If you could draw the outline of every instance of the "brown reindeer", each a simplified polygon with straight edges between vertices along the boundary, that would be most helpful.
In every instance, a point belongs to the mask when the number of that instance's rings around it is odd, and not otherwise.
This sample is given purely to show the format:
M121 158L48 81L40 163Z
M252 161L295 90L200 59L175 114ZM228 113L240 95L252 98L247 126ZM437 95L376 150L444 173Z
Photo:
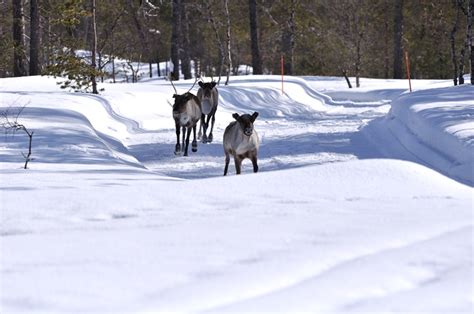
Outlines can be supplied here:
M174 101L172 113L175 121L176 133L177 140L175 148L175 154L179 155L184 147L184 156L188 156L189 137L192 129L193 133L192 151L197 152L196 129L196 125L201 116L201 106L199 98L190 92L189 91L183 94L178 94L171 80L172 85L175 90L175 94L173 95ZM182 144L180 144L180 130L182 130ZM190 90L195 86L193 85Z
M225 163L224 176L227 175L228 167L230 160L230 155L233 155L236 169L236 174L241 174L241 164L244 158L249 158L252 162L254 172L258 172L257 156L259 147L259 138L257 133L254 129L254 122L258 116L258 112L255 112L251 115L247 114L241 115L234 113L232 116L236 121L231 122L226 128L224 134L223 142L225 157Z
M202 115L201 118L199 131L198 135L198 139L202 139L202 143L211 143L213 139L213 131L215 120L215 114L217 109L218 103L218 91L216 87L216 82L213 81L209 83L199 82L200 87L197 93L197 96L201 102ZM211 126L210 131L208 136L207 131L209 124L210 119L211 121Z

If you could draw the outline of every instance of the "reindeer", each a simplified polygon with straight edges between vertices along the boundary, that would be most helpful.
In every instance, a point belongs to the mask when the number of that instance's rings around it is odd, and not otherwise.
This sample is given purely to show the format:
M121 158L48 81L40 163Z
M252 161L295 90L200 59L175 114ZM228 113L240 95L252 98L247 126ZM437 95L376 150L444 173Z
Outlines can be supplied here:
M216 87L217 83L213 81L209 83L205 83L200 81L199 84L200 87L198 91L197 96L201 102L202 113L199 131L198 135L198 139L202 138L202 143L211 143L213 139L213 129L215 121L215 114L217 109L218 103L218 91ZM209 124L210 119L211 121L211 128L208 136L207 131Z
M241 174L241 164L243 159L248 158L252 161L254 172L258 172L257 157L259 146L259 138L257 133L254 129L253 124L259 113L255 111L252 115L246 114L240 115L235 112L232 116L236 121L231 122L226 128L224 134L223 142L225 157L225 163L224 176L227 175L228 167L230 159L230 155L233 155L236 169L236 174Z
M188 156L189 137L192 129L193 133L192 151L197 152L196 129L196 125L201 116L201 104L199 98L193 94L189 92L194 86L197 80L197 78L190 90L183 94L178 94L174 85L170 79L170 81L176 93L173 95L174 101L172 113L175 121L177 142L175 148L175 154L178 156L184 147L184 156ZM180 130L181 128L183 133L182 138L182 144L180 144Z

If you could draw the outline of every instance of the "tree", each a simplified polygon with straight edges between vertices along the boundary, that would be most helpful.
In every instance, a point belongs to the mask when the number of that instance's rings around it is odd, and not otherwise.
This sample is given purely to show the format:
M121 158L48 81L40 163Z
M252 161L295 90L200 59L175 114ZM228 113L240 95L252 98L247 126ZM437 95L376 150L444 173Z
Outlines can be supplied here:
M290 0L290 4L289 9L289 16L286 23L285 21L282 26L282 33L281 46L282 54L285 56L284 61L284 73L288 75L293 75L294 64L295 34L295 18L296 4L296 0Z
M92 93L94 94L98 94L96 78L96 63L97 41L97 33L96 12L96 0L91 0L92 30L92 37L91 62L91 66L93 69L91 77Z
M26 76L27 74L25 59L24 28L24 22L23 5L22 0L12 0L13 18L13 30L12 34L14 46L13 67L13 76Z
M253 74L263 74L262 67L262 61L260 55L259 45L258 38L258 28L257 17L256 0L249 0L249 11L250 31L252 56L252 60Z
M217 66L218 84L220 84L221 76L224 63L225 59L225 49L223 41L221 36L219 30L221 26L216 20L213 8L214 7L209 0L207 1L206 6L207 19L209 21L213 31L215 40L211 41L218 47L218 57Z
M188 79L192 78L191 71L190 56L190 52L191 46L190 48L189 27L189 20L187 4L187 0L181 0L181 4L180 9L181 17L180 21L181 23L180 27L181 33L181 50L180 48L181 56L181 67L184 79Z
M172 25L171 48L171 61L173 64L173 70L171 74L171 80L179 80L179 63L180 57L179 53L180 39L180 24L181 26L180 18L180 6L181 0L173 0L172 5Z
M454 4L456 12L455 19L452 30L451 29L450 36L451 52L453 67L453 80L455 87L458 83L458 63L456 51L456 34L459 26L459 22L461 10L461 5L462 5L459 0L456 0Z
M393 78L396 79L401 79L403 74L403 50L402 45L403 27L402 29L403 21L403 0L395 0L395 5L394 24L395 28L394 35L394 56L393 71L394 69Z
M40 35L39 31L40 27L39 18L39 11L38 0L30 0L30 54L29 71L29 75L39 75L40 73L39 54L40 46Z
M100 77L102 73L92 66L92 60L89 60L90 55L86 54L80 55L75 52L81 44L83 48L87 46L85 38L86 31L79 28L91 24L84 21L91 12L84 9L84 4L82 0L68 0L57 4L52 9L54 12L54 26L65 33L55 34L54 41L55 48L52 52L52 59L54 60L46 69L45 74L65 78L65 80L58 83L62 89L71 89L75 91L82 91L89 92L93 86L92 78Z
M474 0L470 0L469 3L468 7L467 28L467 39L468 45L470 52L470 70L471 76L470 80L472 85L474 85L474 41L472 37L472 24L474 12Z
M226 29L227 53L227 76L226 80L225 85L228 85L229 81L230 73L232 69L232 64L231 35L231 22L228 3L228 0L224 0L224 4L226 20L227 21L226 25L227 25Z

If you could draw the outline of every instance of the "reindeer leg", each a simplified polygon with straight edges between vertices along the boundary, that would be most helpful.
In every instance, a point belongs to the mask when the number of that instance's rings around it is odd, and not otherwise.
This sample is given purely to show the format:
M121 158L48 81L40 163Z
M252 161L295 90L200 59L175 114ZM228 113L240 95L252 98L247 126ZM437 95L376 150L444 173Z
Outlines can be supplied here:
M202 135L203 122L205 115L203 114L201 114L200 125L198 135L198 139L201 139Z
M254 173L258 172L258 171L259 167L258 169L257 159L257 155L255 154L254 153L251 157L251 159L253 166Z
M228 168L230 160L230 156L228 152L225 152L225 161L224 176L226 176L228 171Z
M182 140L181 149L182 151L185 147L185 139L186 131L186 127L182 127Z
M211 123L211 127L210 132L208 137L208 141L210 144L213 140L213 131L215 120L215 111L214 114L212 116Z
M188 156L188 152L189 142L190 134L192 130L192 129L188 127L187 130L186 134L186 138L185 149L184 156ZM184 133L183 136L184 138Z
M196 130L197 126L195 124L192 129L193 129L193 133L192 150L193 152L197 152L197 147L196 134Z
M208 142L207 135L208 122L205 121L208 120L204 115L203 124L203 130L202 141L203 143L207 143Z
M235 164L236 172L237 175L241 174L241 167L242 159L237 156L234 156L234 160Z
M181 150L180 139L180 128L179 124L176 123L176 131L177 141L175 147L175 155L179 155Z
M212 140L211 141L207 135L207 130L209 126L209 122L211 118L211 115L207 115L207 116L204 126L204 135L203 135L206 141L206 143L210 143Z

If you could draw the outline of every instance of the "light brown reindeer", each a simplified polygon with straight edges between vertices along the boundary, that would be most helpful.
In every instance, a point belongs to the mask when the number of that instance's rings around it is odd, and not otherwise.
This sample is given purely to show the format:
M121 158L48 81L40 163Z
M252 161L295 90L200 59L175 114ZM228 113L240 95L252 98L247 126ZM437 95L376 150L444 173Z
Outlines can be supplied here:
M184 156L188 156L188 150L190 134L193 130L192 152L197 152L196 129L196 125L201 116L201 106L200 101L197 96L189 92L194 86L197 80L195 82L189 91L183 94L178 94L178 93L171 79L170 81L176 93L173 96L174 100L173 109L173 117L175 121L176 133L177 140L175 148L175 154L179 155L184 148ZM182 142L180 145L180 130L182 130Z
M252 162L254 172L258 172L257 156L259 147L259 138L257 133L254 129L254 122L258 116L258 112L254 112L252 115L246 114L240 115L235 112L232 116L236 121L231 122L226 128L224 134L223 142L225 157L225 163L224 176L227 175L229 162L230 162L230 154L234 157L235 166L236 170L236 174L240 174L242 161L246 158L249 158Z
M211 143L213 140L213 130L215 122L215 116L218 104L218 96L219 98L218 90L216 86L216 82L213 81L209 83L199 82L200 87L197 93L197 96L201 102L202 115L201 118L198 136L198 140L202 138L202 143ZM211 120L211 126L210 131L208 136L207 134L207 130L209 126Z

